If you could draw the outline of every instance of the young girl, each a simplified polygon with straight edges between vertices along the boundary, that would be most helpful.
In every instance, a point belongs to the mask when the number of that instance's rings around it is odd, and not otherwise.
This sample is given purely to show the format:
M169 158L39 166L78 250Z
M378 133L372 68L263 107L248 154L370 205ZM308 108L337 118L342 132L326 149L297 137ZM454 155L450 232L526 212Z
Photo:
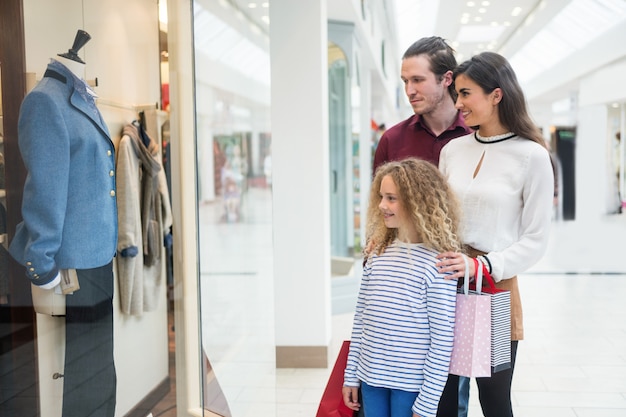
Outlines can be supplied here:
M453 340L454 318L456 302L456 281L446 279L436 266L438 252L461 251L458 234L459 212L455 197L435 165L425 161L412 158L396 162L390 162L378 168L372 185L368 213L368 241L373 242L368 253L355 313L350 349L344 377L343 395L345 404L353 410L359 410L362 401L366 417L435 416L441 394L446 383ZM359 386L362 398L358 398Z

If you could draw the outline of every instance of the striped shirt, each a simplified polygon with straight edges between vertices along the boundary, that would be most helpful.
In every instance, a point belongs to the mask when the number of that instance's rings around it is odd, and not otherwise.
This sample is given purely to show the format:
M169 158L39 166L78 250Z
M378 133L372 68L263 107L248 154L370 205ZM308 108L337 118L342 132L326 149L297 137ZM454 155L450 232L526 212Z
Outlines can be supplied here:
M355 313L349 355L344 377L344 385L355 387L362 381L372 386L414 392L417 396L411 411L423 417L435 416L440 398L447 379L452 349L456 300L456 280L445 280L435 267L437 253L419 244L409 244L395 241L380 255L371 257L365 265Z

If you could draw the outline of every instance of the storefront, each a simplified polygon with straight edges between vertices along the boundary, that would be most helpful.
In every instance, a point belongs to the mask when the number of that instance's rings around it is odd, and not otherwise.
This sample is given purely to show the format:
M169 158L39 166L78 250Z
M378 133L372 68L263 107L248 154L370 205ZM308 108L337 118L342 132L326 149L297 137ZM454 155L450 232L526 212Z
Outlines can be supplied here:
M142 416L174 410L175 415L243 415L257 403L235 401L239 392L260 384L279 367L326 367L329 361L331 256L350 257L357 249L364 230L357 217L368 187L372 141L371 118L392 122L396 108L394 68L383 71L381 61L393 62L389 46L383 48L387 20L374 21L373 5L362 6L356 23L335 21L323 2L301 6L286 0L273 2L273 28L250 29L250 22L240 20L232 2L116 0L99 3L85 0L35 1L10 0L0 4L2 100L1 105L5 192L2 203L6 213L3 245L6 250L20 220L26 173L17 143L19 107L26 93L42 79L50 60L69 50L79 28L91 36L77 53L84 62L84 78L97 94L96 104L119 157L124 126L134 123L143 127L159 148L158 160L165 175L172 217L171 229L166 223L156 284L149 288L156 298L130 310L123 296L119 255L114 261L113 335L117 379L116 415ZM4 251L1 255L0 311L2 375L1 415L61 416L65 361L64 317L34 313L30 287L22 268ZM238 37L239 59L225 59L234 40L221 36ZM305 25L308 29L295 46L285 41ZM270 329L255 324L261 316L274 323ZM247 381L233 383L245 363ZM258 249L242 249L253 237ZM277 39L270 54L269 39ZM237 282L249 283L242 292ZM118 178L118 196L124 185ZM333 84L329 98L326 83ZM250 304L264 307L251 311Z
M178 166L171 141L180 137L180 128L166 129L172 121L163 101L169 84L167 68L167 34L159 21L159 8L156 2L135 0L104 2L69 1L11 1L2 3L0 14L2 18L2 127L5 193L2 202L5 209L2 272L3 280L0 308L2 319L2 415L61 416L64 393L64 381L70 377L65 354L70 348L64 336L66 332L66 317L34 313L29 281L24 277L24 268L9 257L6 250L21 217L22 194L26 173L17 143L18 113L24 95L42 80L49 62L63 60L58 54L69 52L79 29L87 32L90 38L77 54L85 62L83 78L97 94L96 103L118 157L123 154L123 128L134 123L150 136L151 143L159 149L154 158L168 183L163 190L163 206L155 209L166 215L172 208L177 211L175 225L181 232L181 193L191 193L191 201L195 198L194 185L179 187L180 175L171 176L170 168ZM122 267L123 258L118 255L114 262L113 329L116 386L116 415L145 415L160 403L178 408L178 415L202 415L202 358L199 339L198 308L186 291L196 294L197 275L195 270L187 271L181 265L195 265L179 256L172 256L165 243L171 240L171 223L166 222L161 225L157 262L138 266L139 274L127 280L129 272ZM117 190L112 190L111 195L129 204L137 198L121 192L134 186L133 181L123 179L118 166L111 176L117 180ZM80 365L98 375L99 360ZM185 242L180 236L174 236L179 254ZM196 229L193 221L195 208L191 207L191 231ZM168 392L172 394L168 404L162 402ZM188 239L195 247L195 233ZM195 250L189 250L190 257L195 258ZM169 196L176 200L170 207ZM189 10L183 16L189 21ZM50 155L58 149L47 149ZM123 215L118 201L118 214ZM120 236L125 227L119 226Z

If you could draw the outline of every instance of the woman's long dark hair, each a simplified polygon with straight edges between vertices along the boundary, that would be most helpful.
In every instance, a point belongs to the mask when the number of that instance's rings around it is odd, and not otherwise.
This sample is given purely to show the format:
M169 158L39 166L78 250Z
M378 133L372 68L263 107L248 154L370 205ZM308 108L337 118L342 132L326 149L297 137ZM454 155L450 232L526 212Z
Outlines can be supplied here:
M462 73L479 85L486 94L490 94L495 88L501 88L503 96L498 106L499 117L502 124L510 131L520 137L532 140L546 147L545 142L540 131L528 114L525 97L516 77L515 73L506 58L494 52L482 52L459 65L453 72L453 81Z

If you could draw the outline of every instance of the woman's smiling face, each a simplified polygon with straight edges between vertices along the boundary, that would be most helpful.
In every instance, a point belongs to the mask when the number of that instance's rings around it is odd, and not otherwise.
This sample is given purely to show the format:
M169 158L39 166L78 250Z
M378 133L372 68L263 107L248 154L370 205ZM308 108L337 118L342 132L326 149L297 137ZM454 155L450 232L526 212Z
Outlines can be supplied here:
M478 84L464 74L459 74L455 80L455 88L458 94L455 107L460 110L468 126L482 126L494 123L499 123L498 106L501 96L501 90L497 88L487 95Z

